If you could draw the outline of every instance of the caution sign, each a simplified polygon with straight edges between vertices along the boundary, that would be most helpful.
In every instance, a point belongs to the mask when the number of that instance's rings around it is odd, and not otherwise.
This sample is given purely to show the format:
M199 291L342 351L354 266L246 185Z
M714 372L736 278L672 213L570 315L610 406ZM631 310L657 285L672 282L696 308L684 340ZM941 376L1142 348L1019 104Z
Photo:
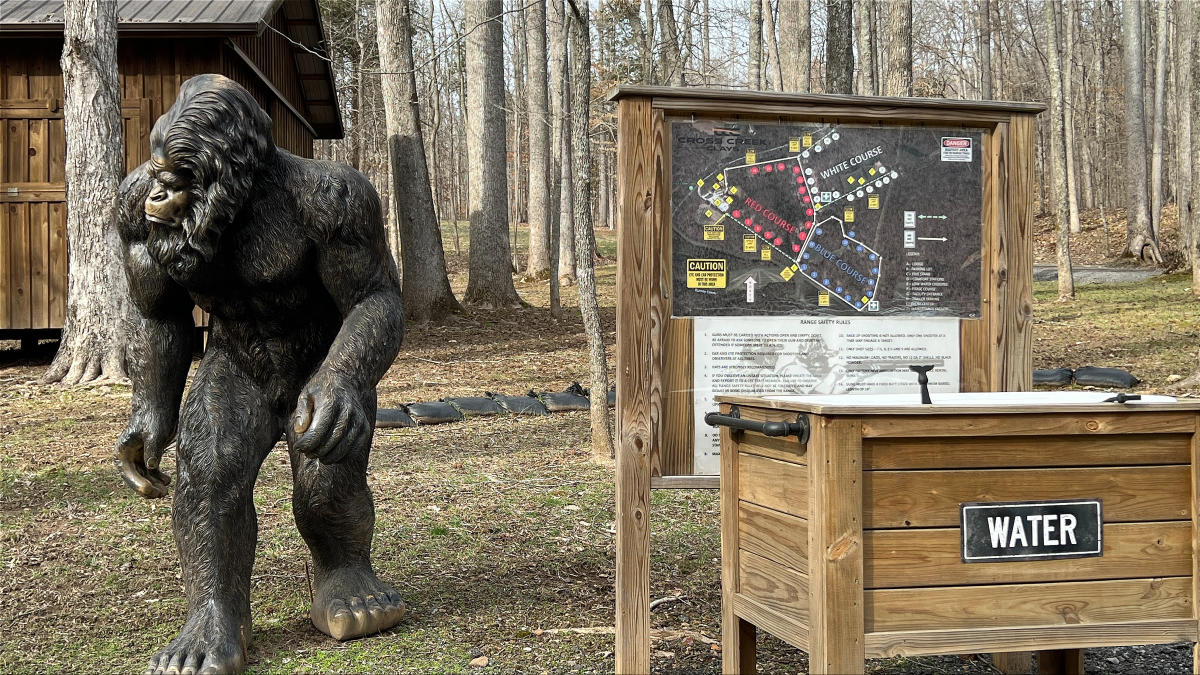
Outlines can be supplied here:
M714 224L712 225L706 225L703 227L704 233L704 239L707 241L724 241L725 226L721 224Z
M757 249L757 239L755 235L751 234L743 235L743 252L755 252Z
M941 161L946 162L971 162L973 157L972 148L972 139L968 137L942 137Z
M725 289L727 280L727 261L723 259L686 259L686 274L687 288Z

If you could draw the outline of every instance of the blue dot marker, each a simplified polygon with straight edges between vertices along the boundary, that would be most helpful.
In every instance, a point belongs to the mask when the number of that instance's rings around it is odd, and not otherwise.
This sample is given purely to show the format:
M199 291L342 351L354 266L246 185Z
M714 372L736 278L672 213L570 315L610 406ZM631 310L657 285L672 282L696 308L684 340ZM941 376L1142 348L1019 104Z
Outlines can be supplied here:
M875 284L875 280L873 279L869 279L867 284L872 286Z
M843 289L842 288L841 286L837 286L835 292L841 294Z
M851 296L849 294L847 294L843 296L846 301L850 301L851 300Z
M830 280L828 279L823 279L822 284L827 286L828 285L830 284Z
M802 258L806 260L810 258L810 254L808 253L804 253Z
M856 250L859 252L863 251L863 247L860 245L858 246L856 246Z
M807 270L807 266L806 264L802 264L800 268L802 271Z
M816 279L818 275L817 274L815 271L811 273L811 278Z
M855 304L856 308L861 308L863 305L861 301L856 301Z
M843 239L842 242L842 246L844 247L848 247L849 243L846 239Z
M851 238L855 237L855 233L854 231L850 231L847 235Z
M872 273L878 273L878 267L875 267L871 269Z
M873 253L869 255L869 260L874 261L876 258L876 254Z
M816 234L821 235L819 234L823 234L823 230L821 228L817 228L816 230Z

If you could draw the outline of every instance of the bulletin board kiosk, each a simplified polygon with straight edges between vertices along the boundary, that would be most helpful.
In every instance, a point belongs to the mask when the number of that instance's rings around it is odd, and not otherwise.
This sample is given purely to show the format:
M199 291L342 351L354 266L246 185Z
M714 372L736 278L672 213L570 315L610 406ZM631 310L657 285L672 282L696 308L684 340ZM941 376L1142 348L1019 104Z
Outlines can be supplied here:
M915 362L933 364L929 387L936 394L1032 389L1032 162L1038 104L865 97L621 86L610 95L618 107L617 493L616 670L620 673L650 672L650 488L718 487L724 458L719 433L702 420L723 395L883 393L911 390L916 377L906 367Z
M915 390L911 395L725 397L710 421L725 426L721 458L723 645L724 673L755 673L754 636L757 627L809 652L810 673L862 673L865 658L955 653L1000 652L1197 641L1198 577L1192 542L1196 541L1200 401L1180 402L1161 396L1114 403L1105 393L1073 392L932 395L932 404L922 404Z

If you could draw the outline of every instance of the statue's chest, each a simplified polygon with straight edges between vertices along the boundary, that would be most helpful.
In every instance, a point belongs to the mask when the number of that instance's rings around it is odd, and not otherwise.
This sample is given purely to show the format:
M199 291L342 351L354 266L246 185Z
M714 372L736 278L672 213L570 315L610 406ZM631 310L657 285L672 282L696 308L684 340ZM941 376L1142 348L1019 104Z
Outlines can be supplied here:
M198 305L212 313L249 316L299 311L320 287L314 258L304 241L239 232L236 236L225 238L213 259L193 282L187 285Z

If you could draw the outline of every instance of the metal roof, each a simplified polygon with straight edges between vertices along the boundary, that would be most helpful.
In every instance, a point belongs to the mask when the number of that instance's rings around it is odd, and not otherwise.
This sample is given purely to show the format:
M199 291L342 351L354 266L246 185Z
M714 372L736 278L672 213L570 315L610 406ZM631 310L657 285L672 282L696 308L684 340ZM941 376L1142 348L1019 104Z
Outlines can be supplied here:
M270 16L282 0L118 0L119 32L124 33L148 32L163 33L216 33L257 32L261 21ZM7 0L0 3L0 32L45 32L62 29L64 0Z

